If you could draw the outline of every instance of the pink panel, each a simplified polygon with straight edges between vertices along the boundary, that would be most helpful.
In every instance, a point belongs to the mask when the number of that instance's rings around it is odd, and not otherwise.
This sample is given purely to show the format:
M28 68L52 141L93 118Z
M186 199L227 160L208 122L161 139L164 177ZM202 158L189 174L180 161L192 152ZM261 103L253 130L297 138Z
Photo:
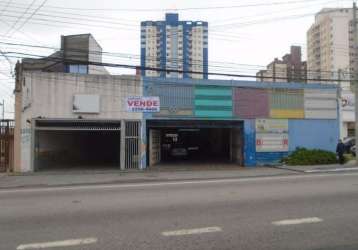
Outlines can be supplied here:
M269 97L267 89L258 89L238 88L234 88L233 98L234 116L241 118L269 118Z

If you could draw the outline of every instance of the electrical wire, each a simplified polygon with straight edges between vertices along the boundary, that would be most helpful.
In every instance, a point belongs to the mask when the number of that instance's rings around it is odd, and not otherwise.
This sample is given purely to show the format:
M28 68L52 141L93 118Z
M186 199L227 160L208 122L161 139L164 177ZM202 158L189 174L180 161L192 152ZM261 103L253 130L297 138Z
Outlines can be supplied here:
M272 2L266 2L249 4L235 5L220 6L200 7L175 8L174 9L168 8L151 8L146 9L132 8L133 9L125 8L81 8L67 7L51 5L46 6L49 9L60 9L64 10L83 11L108 11L112 12L116 11L129 12L156 12L179 11L192 11L207 10L216 11L220 9L227 9L248 8L270 6L275 6L295 4L303 3L307 3L308 0L295 0L291 1L278 2L280 1ZM316 1L320 1L318 0L309 0L311 2Z
M191 71L171 69L166 69L154 67L145 67L134 65L125 64L111 63L107 63L86 61L86 62L79 60L72 60L66 59L59 57L44 57L40 55L23 53L15 52L5 52L11 55L9 57L19 58L22 59L26 56L32 56L39 57L36 59L44 59L48 61L57 62L61 62L71 64L81 64L85 63L89 65L124 68L129 69L138 69L138 66L142 70L158 71L159 72L173 73L192 74L220 76L246 78L257 78L257 75L237 74L232 74L217 72L211 72L205 73L198 71ZM312 78L307 78L307 81L315 81L326 82L339 81L343 82L348 80L342 79L336 79L316 78L318 79ZM262 79L270 79L274 78L280 80L287 80L287 77L279 77L263 76Z
M11 31L15 28L19 21L25 16L36 1L37 0L33 0L28 6L25 10L21 16L17 17L16 21L13 24L10 28L5 34L5 36L9 35ZM4 14L1 16L5 16Z
M31 19L46 3L49 0L44 0L31 14L30 16L26 18L22 24L11 33L10 37L16 32L22 29Z

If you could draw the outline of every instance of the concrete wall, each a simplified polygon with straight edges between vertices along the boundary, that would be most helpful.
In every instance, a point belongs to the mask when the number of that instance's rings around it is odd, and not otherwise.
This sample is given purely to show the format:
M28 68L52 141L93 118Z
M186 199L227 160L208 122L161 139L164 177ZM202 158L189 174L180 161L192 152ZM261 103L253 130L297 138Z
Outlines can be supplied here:
M290 119L288 120L289 130L289 152L256 152L256 141L255 122L254 118L249 120L245 120L244 131L244 141L245 145L244 148L245 166L270 165L279 164L280 160L298 147L304 147L308 149L320 149L335 152L336 146L339 136L339 124L338 120L326 120Z
M330 151L335 152L336 147L339 137L339 124L338 120L311 120L307 119L305 120L289 120L289 150L294 151L298 147L304 147L310 149L321 149Z
M116 120L131 119L142 120L142 113L130 113L126 111L125 100L128 96L142 96L142 85L140 79L133 76L86 75L63 73L25 72L21 92L16 93L16 100L18 100L16 107L16 125L15 146L15 171L20 172L25 172L32 171L34 140L33 124L32 120L39 117L45 118L68 119L77 119L79 115L84 119L107 119ZM77 113L73 113L73 96L76 94L97 94L100 98L100 112L91 114Z
M139 78L132 76L117 76L95 75L87 75L60 73L26 72L25 77L26 84L23 88L23 106L29 107L23 112L27 119L31 118L35 118L40 116L46 118L70 118L74 119L81 115L83 119L142 119L141 113L132 113L126 112L125 98L131 96L142 96L142 87ZM98 94L100 97L100 112L97 114L84 114L72 112L73 104L73 96L76 94Z
M14 139L14 172L20 172L21 170L21 116L22 98L22 94L20 93L16 93L15 98L15 120Z
M89 61L92 62L96 62L101 63L102 61L102 49L95 39L91 36L89 36ZM88 68L88 73L91 74L109 74L109 73L104 66L89 65Z

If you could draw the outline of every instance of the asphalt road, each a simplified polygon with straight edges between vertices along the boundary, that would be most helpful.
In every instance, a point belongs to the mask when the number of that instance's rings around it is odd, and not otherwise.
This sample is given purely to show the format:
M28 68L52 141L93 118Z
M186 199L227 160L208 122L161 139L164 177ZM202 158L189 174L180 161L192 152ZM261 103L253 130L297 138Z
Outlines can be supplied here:
M116 250L121 249L253 249L277 249L348 250L358 249L358 172L357 173L331 174L266 177L242 179L165 182L73 187L4 190L0 190L0 250L23 249L67 249L71 250L86 249Z

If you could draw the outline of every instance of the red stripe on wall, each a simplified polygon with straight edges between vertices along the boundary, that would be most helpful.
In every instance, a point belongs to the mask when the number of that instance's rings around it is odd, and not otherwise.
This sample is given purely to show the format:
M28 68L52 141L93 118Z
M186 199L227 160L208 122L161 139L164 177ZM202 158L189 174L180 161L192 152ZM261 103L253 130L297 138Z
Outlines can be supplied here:
M234 116L241 118L269 118L269 97L268 90L264 89L254 89L234 88L233 94L234 104L233 102L234 110Z

